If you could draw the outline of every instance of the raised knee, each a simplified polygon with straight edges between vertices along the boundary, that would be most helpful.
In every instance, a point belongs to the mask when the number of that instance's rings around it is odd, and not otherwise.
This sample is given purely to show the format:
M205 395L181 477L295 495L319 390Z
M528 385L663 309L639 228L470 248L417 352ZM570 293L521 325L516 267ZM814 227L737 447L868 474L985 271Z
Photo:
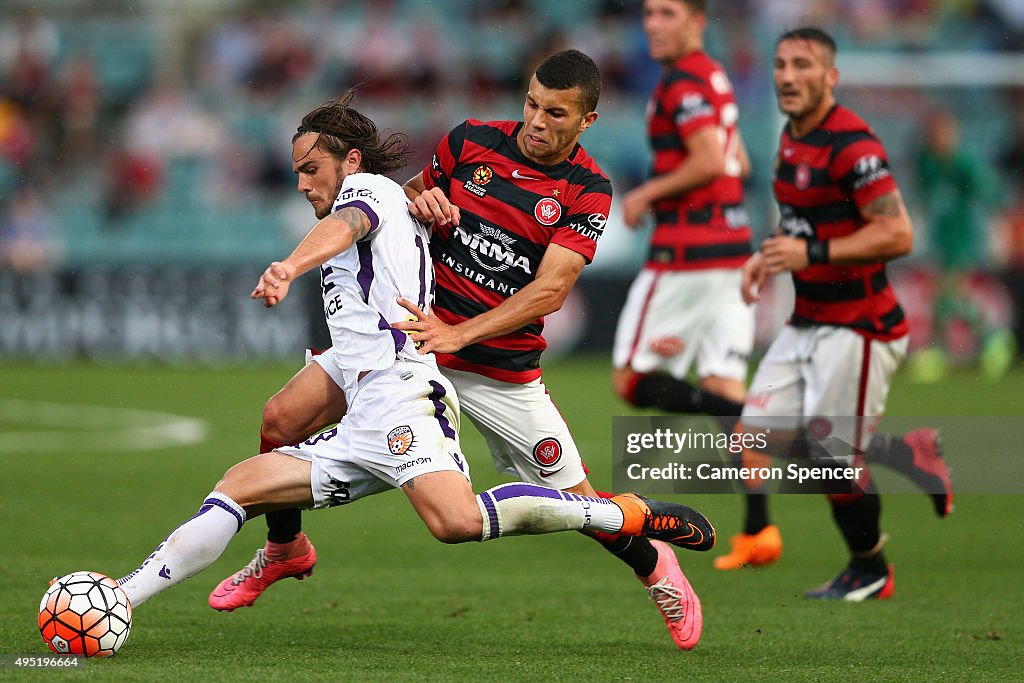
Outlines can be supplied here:
M622 399L629 403L634 403L634 390L637 378L637 374L628 368L614 370L612 377L612 383L614 392Z
M276 396L266 403L263 410L261 429L262 434L267 438L278 443L290 443L301 437L294 437L295 426L293 419L285 402L278 400Z

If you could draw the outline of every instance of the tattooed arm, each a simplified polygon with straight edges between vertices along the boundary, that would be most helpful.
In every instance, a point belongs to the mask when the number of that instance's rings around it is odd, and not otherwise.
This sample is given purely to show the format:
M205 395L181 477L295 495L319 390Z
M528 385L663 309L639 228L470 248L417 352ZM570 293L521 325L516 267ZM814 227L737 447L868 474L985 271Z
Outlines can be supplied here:
M346 250L369 233L372 227L370 219L364 211L353 206L346 206L319 221L302 240L292 253L284 261L271 263L261 277L251 295L253 299L264 299L264 306L271 307L287 296L290 283L309 270L320 265Z
M866 222L864 226L852 234L839 238L829 240L830 263L838 265L887 261L910 253L913 241L913 231L909 216L899 191L893 191L875 199L861 208L861 214Z
M913 235L911 223L902 199L897 190L877 198L860 209L866 224L852 234L830 239L822 243L809 245L806 240L787 236L773 236L765 240L760 251L766 275L774 275L787 270L797 271L807 267L810 263L809 247L818 247L826 262L833 265L846 265L886 261L908 254L912 248Z

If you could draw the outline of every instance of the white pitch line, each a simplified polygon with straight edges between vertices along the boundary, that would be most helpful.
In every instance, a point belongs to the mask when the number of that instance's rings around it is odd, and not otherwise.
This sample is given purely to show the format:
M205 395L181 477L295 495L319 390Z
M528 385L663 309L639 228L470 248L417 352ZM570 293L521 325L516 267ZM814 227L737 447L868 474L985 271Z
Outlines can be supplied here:
M8 431L0 428L0 453L31 453L119 451L136 451L183 446L201 442L206 439L207 427L205 420L162 412L127 408L0 398L0 423L17 424L17 431ZM25 429L36 425L40 430Z

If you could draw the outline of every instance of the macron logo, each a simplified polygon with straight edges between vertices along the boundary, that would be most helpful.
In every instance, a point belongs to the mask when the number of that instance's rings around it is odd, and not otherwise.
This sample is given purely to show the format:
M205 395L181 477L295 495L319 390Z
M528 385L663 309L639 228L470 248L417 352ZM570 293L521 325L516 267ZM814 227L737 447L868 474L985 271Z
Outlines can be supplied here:
M516 179L525 180L540 180L539 177L528 176L521 174L519 170L515 169L512 173L512 177Z
M170 580L171 576L169 568L165 564L158 573L158 576L165 579Z
M458 454L453 452L449 453L459 468L461 472L465 472L465 468L463 463L461 459Z

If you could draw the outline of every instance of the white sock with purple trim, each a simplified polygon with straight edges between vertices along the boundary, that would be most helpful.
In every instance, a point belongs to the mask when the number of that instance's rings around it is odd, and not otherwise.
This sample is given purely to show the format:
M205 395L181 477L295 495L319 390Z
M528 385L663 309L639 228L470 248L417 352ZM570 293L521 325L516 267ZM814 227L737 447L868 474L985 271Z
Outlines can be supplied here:
M560 531L590 529L614 534L621 530L624 520L622 509L610 500L583 496L537 485L518 482L496 486L476 496L483 520L482 542L503 536L552 533Z
M154 595L198 573L210 565L222 554L233 537L242 526L246 517L244 510L227 495L214 490L204 501L197 514L176 528L135 571L118 580L118 584L124 589L134 608Z

